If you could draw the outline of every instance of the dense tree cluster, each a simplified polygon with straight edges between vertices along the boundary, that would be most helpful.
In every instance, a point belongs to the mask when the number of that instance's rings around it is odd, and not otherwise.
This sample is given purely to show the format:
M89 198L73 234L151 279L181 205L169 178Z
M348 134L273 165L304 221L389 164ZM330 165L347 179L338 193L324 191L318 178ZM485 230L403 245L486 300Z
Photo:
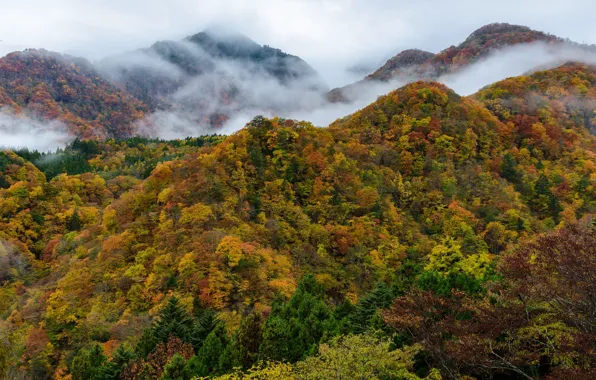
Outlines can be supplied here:
M559 101L551 90L557 86L571 97L581 84L593 92L587 67L568 66L528 77L501 82L471 97L462 97L439 83L416 82L379 98L375 103L322 129L307 122L258 117L229 137L212 136L176 141L129 140L77 141L58 153L54 166L39 152L20 151L0 153L0 371L10 377L93 379L189 379L194 377L247 378L327 378L351 373L367 378L546 377L590 377L594 367L593 275L596 240L591 220L595 205L595 138L573 111L556 111L554 102L540 109L511 101L502 88L526 81L544 102Z

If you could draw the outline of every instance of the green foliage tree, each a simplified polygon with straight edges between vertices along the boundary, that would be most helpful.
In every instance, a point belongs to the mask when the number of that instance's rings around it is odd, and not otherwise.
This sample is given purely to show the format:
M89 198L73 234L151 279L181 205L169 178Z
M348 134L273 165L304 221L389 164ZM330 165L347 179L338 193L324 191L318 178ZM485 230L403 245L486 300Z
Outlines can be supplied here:
M230 337L229 337L224 324L220 322L210 334L206 338L201 348L197 353L198 363L198 376L209 376L215 374L220 374L223 370L232 369L235 363L230 354L230 349L227 347L230 346Z
M82 223L78 212L75 208L73 214L68 221L67 227L69 231L79 231L82 227Z
M299 284L295 293L291 298L288 303L280 304L273 308L272 312L265 324L263 331L263 341L260 348L260 359L285 360L292 362L299 360L316 351L317 346L321 341L338 334L338 324L330 307L324 302L324 292L321 284L316 281L314 275L310 274L305 276Z
M506 179L513 183L518 183L520 178L519 173L517 169L517 164L514 157L509 152L503 157L503 161L501 165L501 176Z
M551 184L546 175L542 174L540 176L534 185L533 192L532 204L537 211L543 214L552 216L553 218L557 218L562 209L559 201L555 195L551 192Z
M170 360L166 366L160 380L190 380L192 377L188 367L186 366L187 362L181 355L175 354Z
M239 330L235 336L234 344L238 353L240 362L244 368L250 368L256 361L262 339L263 319L262 315L255 311L254 311L242 319Z
M315 379L325 380L330 379L354 378L361 379L420 379L411 370L414 364L414 358L420 347L412 347L401 350L392 350L390 341L383 341L368 335L349 335L334 338L327 344L321 344L318 355L311 356L295 365L296 378ZM436 374L432 374L434 378L439 378Z
M381 327L372 320L380 321L374 316L377 316L377 310L380 309L388 308L395 297L395 292L386 284L382 282L378 282L372 291L365 296L361 298L355 308L354 312L351 316L352 325L355 333L361 333L366 331L370 328L377 328Z
M193 321L179 301L177 297L173 296L168 301L165 307L161 310L157 320L153 328L153 332L157 342L167 342L170 336L174 336L179 338L184 342L190 341L190 338L193 327Z
M208 335L212 332L219 323L215 311L211 309L202 309L199 314L195 319L190 337L190 341L193 345L194 349L198 352L203 344Z
M92 380L99 379L101 375L101 370L107 359L100 344L95 344L88 350L82 350L74 357L70 367L70 371L73 380Z
M98 377L103 380L115 380L119 379L123 369L130 363L135 359L135 354L129 347L122 343L118 348L112 355L112 359L103 366Z

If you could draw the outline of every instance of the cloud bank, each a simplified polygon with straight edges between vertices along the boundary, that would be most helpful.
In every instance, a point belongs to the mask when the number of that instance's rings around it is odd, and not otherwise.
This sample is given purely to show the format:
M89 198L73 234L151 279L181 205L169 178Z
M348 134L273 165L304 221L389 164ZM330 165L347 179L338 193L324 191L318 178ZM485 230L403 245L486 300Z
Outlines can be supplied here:
M67 133L67 129L65 125L58 121L43 122L22 117L17 117L0 109L0 148L28 148L32 150L37 150L45 152L55 150L56 148L64 146L73 140L72 136Z

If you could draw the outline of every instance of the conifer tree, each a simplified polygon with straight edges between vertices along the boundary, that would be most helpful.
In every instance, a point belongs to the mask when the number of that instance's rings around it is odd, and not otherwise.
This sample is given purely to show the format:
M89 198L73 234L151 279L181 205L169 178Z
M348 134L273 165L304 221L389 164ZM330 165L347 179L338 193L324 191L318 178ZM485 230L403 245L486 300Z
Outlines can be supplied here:
M193 377L186 366L187 363L183 356L179 354L175 354L170 360L166 366L160 380L189 380Z
M245 368L250 368L255 363L258 353L262 338L263 318L261 314L257 312L253 312L242 319L240 327L235 337L235 342L234 340L241 364Z
M81 350L73 359L70 370L73 380L94 380L99 379L102 368L106 361L106 357L103 352L103 350L99 344L95 344L90 350Z
M135 359L134 353L125 345L120 345L113 355L111 361L108 362L102 369L99 377L103 380L115 380L119 379L122 371L127 365Z
M154 333L153 329L148 328L144 329L140 338L135 347L135 352L138 358L146 358L148 354L152 352L155 348L157 344L157 340Z
M371 327L371 321L376 314L378 309L382 309L390 307L391 303L395 296L391 288L382 282L379 282L371 292L360 300L356 306L355 311L351 318L355 334L356 333L362 333Z
M191 332L190 341L192 343L195 350L197 353L199 351L203 343L209 334L213 331L216 326L218 322L216 314L213 310L209 309L204 310L197 316Z
M77 210L75 209L67 224L67 227L69 231L78 231L82 228L82 223L79 215Z
M164 309L160 312L159 316L153 328L153 332L157 342L167 342L170 336L174 336L179 338L184 342L189 342L193 325L193 321L186 311L180 303L177 297L174 296L169 299L167 304Z
M230 341L224 324L220 322L211 333L207 336L201 348L197 353L198 363L198 376L208 376L218 373L226 363L221 361L221 359L225 359L224 355Z
M314 353L319 342L337 334L339 327L331 309L324 301L324 291L322 285L318 283L313 275L309 274L302 279L297 288L296 292L287 304L276 306L264 325L262 342L259 354L261 360L283 360L294 362Z

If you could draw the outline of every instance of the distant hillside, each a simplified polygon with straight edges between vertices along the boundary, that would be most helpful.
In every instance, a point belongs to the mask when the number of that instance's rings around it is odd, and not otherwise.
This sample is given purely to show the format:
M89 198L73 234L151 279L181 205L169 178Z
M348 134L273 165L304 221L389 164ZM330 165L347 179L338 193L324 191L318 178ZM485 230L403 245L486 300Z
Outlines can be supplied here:
M12 53L0 59L0 107L8 107L13 113L42 120L58 120L65 123L73 135L86 138L93 137L101 138L130 136L135 133L134 121L142 118L147 109L143 103L100 77L91 64L84 59L67 56L43 50L28 50Z
M523 76L506 79L489 86L473 96L482 102L496 115L504 122L512 122L521 129L519 131L520 139L527 135L540 134L541 128L554 129L584 128L596 135L596 67L577 63L568 63L558 68L536 72L529 76Z
M341 101L348 102L353 99L359 87L371 81L386 82L399 77L409 80L424 79L433 80L444 74L456 71L486 57L491 53L510 46L540 41L548 44L563 43L573 43L552 35L530 29L524 26L501 23L494 23L482 27L475 31L463 42L457 46L452 46L436 54L426 52L418 50L406 50L393 57L373 73L367 76L360 82L340 88L334 89L328 94L328 99L333 102Z
M388 81L392 78L399 75L412 75L415 69L432 58L435 54L417 49L410 49L402 52L388 60L384 65L371 74L367 76L362 80L353 84L344 87L331 90L328 94L328 99L332 102L344 101L352 98L356 96L361 88L371 81L377 80L382 81Z
M472 33L464 42L457 46L452 46L439 53L421 65L418 71L431 76L437 76L447 72L456 70L489 55L490 53L503 48L516 45L540 41L547 43L561 43L564 39L538 31L536 31L524 26L512 25L505 23L494 23L482 27Z

